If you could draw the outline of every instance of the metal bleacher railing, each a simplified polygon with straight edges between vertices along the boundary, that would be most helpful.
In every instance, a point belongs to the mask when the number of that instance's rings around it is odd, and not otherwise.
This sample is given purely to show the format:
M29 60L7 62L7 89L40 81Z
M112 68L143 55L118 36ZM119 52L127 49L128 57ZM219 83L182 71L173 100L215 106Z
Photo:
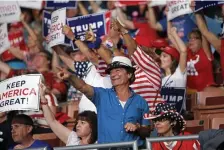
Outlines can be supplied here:
M138 150L138 148L137 141L132 141L128 142L123 142L115 143L99 144L95 144L75 146L59 147L55 147L54 150L82 150L91 149L106 148L118 147L118 148L122 147L122 148L126 147L130 147L134 150Z
M170 141L174 141L187 140L198 139L199 137L199 135L188 135L184 136L180 136L164 137L159 137L147 138L146 141L146 146L148 150L151 150L152 148L152 147L151 143L154 142L159 142Z

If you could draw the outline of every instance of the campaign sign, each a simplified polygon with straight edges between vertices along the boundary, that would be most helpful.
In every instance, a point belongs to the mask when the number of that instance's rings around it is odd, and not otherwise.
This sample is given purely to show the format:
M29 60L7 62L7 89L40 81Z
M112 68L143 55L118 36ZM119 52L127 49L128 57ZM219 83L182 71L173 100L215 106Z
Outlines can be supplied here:
M195 1L196 6L195 4L195 12L199 11L206 8L213 6L217 6L216 5L224 3L224 1L215 1L217 0L210 1L199 0Z
M49 34L51 22L51 13L47 11L46 12L44 9L43 14L42 29L43 37L47 37L48 33Z
M152 0L150 4L148 5L151 7L157 6L161 6L166 5L166 1L164 0Z
M39 11L42 7L42 0L21 0L23 1L19 0L18 1L20 7L21 7L33 9L38 9Z
M187 14L192 13L192 9L190 7L190 0L171 0L173 1L167 0L168 12L167 16L169 21L170 20L171 20L179 16Z
M75 37L83 41L85 40L85 35L87 30L88 32L90 26L91 28L97 37L99 37L106 34L106 26L105 17L105 13L100 13L98 14L94 14L83 16L76 17L72 18L68 18L67 21L68 25L70 26L72 30L75 35ZM73 48L74 48L74 44L72 43Z
M183 104L185 100L185 98L186 88L166 87L162 87L161 90L161 94L164 100L166 100L167 103L173 104L175 105L178 112L180 112L182 109Z
M18 76L4 80L5 81L0 82L0 89L1 87L0 96L0 112L2 112L14 110L30 110L39 111L39 99L40 101L39 92L39 87L38 85L41 81L41 74L28 74L30 75L26 75Z
M47 37L47 43L49 43L49 46L52 47L56 45L63 44L65 40L65 36L62 32L62 29L63 27L66 23L66 8L63 8L59 9L55 11L51 14L51 23L49 33Z
M1 25L0 28L0 54L7 50L10 46L10 43L8 37L7 24L5 23Z
M54 1L50 0L52 1L46 1L45 4L46 4L45 7L47 9L52 9L61 8L65 7L71 9L76 9L77 7L77 2L74 0L52 0Z
M20 21L20 17L21 11L19 6L17 2L15 1L1 1L0 10L0 23L10 23Z

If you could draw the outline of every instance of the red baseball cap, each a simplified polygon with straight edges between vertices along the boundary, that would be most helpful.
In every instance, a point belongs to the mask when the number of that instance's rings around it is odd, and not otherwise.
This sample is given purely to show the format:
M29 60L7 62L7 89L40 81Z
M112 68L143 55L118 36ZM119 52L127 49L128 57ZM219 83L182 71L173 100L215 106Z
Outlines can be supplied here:
M158 39L152 42L152 47L159 48L157 49L164 47L165 47L169 45L167 41L168 40L162 39Z
M135 39L138 45L139 45L151 48L152 47L152 43L149 39L149 37L145 36L136 36L136 39Z
M157 48L155 52L159 55L163 52L164 52L170 55L175 59L178 61L179 61L180 54L179 53L176 49L176 48L170 46L166 46L166 47L158 49Z

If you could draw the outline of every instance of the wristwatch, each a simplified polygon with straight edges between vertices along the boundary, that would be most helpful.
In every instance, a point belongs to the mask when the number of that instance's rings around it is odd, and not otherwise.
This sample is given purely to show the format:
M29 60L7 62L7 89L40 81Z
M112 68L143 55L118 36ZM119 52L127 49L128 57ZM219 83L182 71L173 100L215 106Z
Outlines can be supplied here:
M122 30L121 31L122 36L123 35L128 34L128 30L124 29Z

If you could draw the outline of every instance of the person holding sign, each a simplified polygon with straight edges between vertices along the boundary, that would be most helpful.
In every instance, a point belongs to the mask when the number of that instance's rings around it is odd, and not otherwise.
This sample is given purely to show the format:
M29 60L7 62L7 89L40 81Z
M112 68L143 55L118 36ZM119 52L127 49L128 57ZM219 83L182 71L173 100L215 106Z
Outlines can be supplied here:
M186 72L187 60L186 62L187 56L187 49L185 45L178 35L177 32L177 30L174 26L169 32L168 30L168 35L171 40L175 46L177 48L175 48L171 46L167 46L158 50L157 48L155 52L159 55L160 55L161 64L160 65L163 71L164 75L164 76L162 79L162 87L186 87L186 79L187 75Z
M67 144L65 145L67 146L76 145L80 145L93 144L96 142L97 138L97 117L95 112L89 111L85 111L77 115L74 131L71 130L67 128L61 124L55 119L54 115L51 111L48 105L47 106L47 101L45 97L46 93L46 87L44 84L40 84L40 95L42 107L44 114L45 117L50 127L60 140Z
M176 111L175 106L172 105L167 103L160 103L156 105L156 108L154 112L149 114L145 114L144 118L152 121L157 131L159 136L164 137L168 137L180 135L188 135L191 133L185 132L184 132L186 125L186 123L183 117L177 112ZM160 142L153 142L152 145L152 150L198 150L200 149L200 145L198 141L196 140L184 140L180 141Z

